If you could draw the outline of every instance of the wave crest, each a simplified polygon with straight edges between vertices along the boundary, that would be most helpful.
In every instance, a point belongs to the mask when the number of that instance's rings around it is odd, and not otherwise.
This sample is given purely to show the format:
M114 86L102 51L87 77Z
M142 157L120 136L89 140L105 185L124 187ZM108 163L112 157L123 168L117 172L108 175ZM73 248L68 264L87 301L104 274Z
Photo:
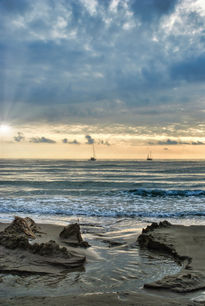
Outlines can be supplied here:
M145 189L141 188L139 189L133 189L126 191L127 193L136 195L140 196L149 197L165 197L169 196L182 197L187 197L194 196L196 197L201 196L205 196L205 190L172 190L154 189Z

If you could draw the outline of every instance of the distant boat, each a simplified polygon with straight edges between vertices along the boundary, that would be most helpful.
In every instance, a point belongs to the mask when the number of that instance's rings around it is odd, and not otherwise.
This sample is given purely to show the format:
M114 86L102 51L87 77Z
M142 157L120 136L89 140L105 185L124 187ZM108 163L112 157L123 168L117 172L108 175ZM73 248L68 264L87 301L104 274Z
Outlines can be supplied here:
M94 144L93 142L93 155L90 159L90 161L96 161L96 157Z
M149 152L147 156L147 160L150 160L148 161L152 160L151 152Z

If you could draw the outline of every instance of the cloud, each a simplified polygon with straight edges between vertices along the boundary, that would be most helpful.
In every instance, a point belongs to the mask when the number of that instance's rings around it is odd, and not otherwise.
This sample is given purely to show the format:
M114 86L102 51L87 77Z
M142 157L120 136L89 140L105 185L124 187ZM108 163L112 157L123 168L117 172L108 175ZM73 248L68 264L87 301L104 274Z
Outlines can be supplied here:
M190 143L193 145L205 145L205 142L197 141L195 142Z
M53 140L45 137L32 137L30 140L31 143L44 143L53 144L57 142Z
M199 1L193 5L189 0L145 0L141 1L131 0L85 0L55 1L1 0L0 5L0 16L1 20L0 37L0 82L2 86L0 97L1 117L6 117L10 122L19 124L34 122L62 123L72 122L108 124L120 123L129 125L135 123L155 126L160 122L170 124L174 122L182 124L187 117L192 122L203 120L202 113L205 91L205 74L204 69L205 63L204 50L205 46L204 31L205 21L203 8L199 6ZM124 101L120 105L117 101Z
M205 143L200 141L184 141L178 140L180 141L168 139L164 141L159 141L155 143L153 142L149 142L149 144L155 145L153 144L164 145L183 145L181 144L190 145L205 145ZM165 149L167 149L166 147Z
M132 3L132 7L136 15L144 21L149 22L154 19L156 20L166 14L170 14L175 8L175 6L180 2L177 0L165 0L167 1L161 0L146 0L140 1L132 0L131 3Z
M24 140L25 140L25 138L23 134L24 133L19 132L18 131L17 136L14 137L14 139L16 142L20 142Z
M110 146L110 145L109 141L99 140L98 143L103 145Z
M201 56L195 57L187 58L175 64L171 67L171 74L173 78L181 80L184 80L188 82L204 82L205 80L205 56L203 55L199 55Z
M86 135L85 137L87 141L86 144L94 144L95 142L95 141L90 135Z
M74 140L69 142L69 144L74 144L79 145L81 143L79 142L75 139Z
M4 12L9 14L13 13L25 13L25 11L29 9L30 5L29 1L25 0L18 0L18 2L14 0L1 0L0 4L0 8L6 11Z
M81 143L79 142L75 139L71 141L68 141L67 137L66 139L65 137L62 141L63 143L68 144L73 144L78 145Z
M168 139L165 141L158 141L157 144L160 145L176 145L180 143L175 140Z

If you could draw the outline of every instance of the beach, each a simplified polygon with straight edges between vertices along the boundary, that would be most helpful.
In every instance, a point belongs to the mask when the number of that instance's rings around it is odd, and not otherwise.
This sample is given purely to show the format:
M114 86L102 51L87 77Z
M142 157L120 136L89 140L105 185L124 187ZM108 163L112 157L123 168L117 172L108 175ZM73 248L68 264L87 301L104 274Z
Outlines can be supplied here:
M147 226L148 230L141 231L136 225L136 230L128 228L121 233L115 231L103 232L94 224L79 225L83 239L89 243L89 247L82 247L68 243L68 239L63 239L58 235L64 228L63 226L48 224L37 224L39 232L35 234L35 239L29 239L31 245L45 243L51 240L65 248L79 258L86 257L86 262L76 268L64 269L48 261L48 255L42 256L41 260L35 258L36 254L30 253L18 247L11 250L1 245L1 255L0 259L1 265L1 288L5 292L0 298L1 305L59 305L59 303L73 305L197 305L205 303L205 296L203 292L205 285L204 255L205 247L205 226L192 226L172 225L166 221ZM149 256L158 270L164 261L158 261L161 255L171 261L167 264L173 266L172 259L178 267L171 276L168 271L161 273L161 278L145 282L143 286L139 287L135 278L136 289L126 287L119 290L111 287L114 282L112 268L117 268L113 265L114 259L110 263L107 255L115 249L116 253L124 252L123 260L125 266L129 257L129 249L149 249ZM94 269L95 279L88 274L86 281L92 282L92 290L88 289L85 282L83 289L83 282L78 283L76 276L80 279L82 273L84 275L97 264L103 266L106 275L106 267L110 268L110 283L106 290L100 292L97 280L104 277L101 271L99 276ZM70 287L71 282L67 281L67 288L63 288L64 292L59 289L66 277L72 278L73 291ZM105 246L100 258L97 249L102 242ZM1 223L0 228L2 233L9 224ZM154 246L148 244L146 239L151 237ZM9 260L5 258L5 254L10 255ZM134 273L130 270L129 277ZM126 278L121 282L126 284ZM140 257L136 258L136 264ZM121 277L124 274L122 268ZM139 236L143 237L140 242ZM10 284L7 278L10 277ZM189 281L187 282L186 275Z
M74 305L78 306L121 305L160 306L173 305L188 306L205 305L205 102L205 0L45 0L0 0L1 27L0 32L0 201L0 306L46 306Z
M205 212L204 208L205 198L204 180L205 166L204 161L153 161L149 164L145 161L96 161L92 163L87 161L49 160L0 160L0 220L1 244L0 262L1 266L0 281L0 303L4 305L56 305L60 303L72 305L120 305L194 305L200 301L204 302L203 288L204 284L203 258L204 242ZM26 236L16 237L18 227L13 230L9 226L14 221L15 215L26 220L33 229L26 229ZM77 241L63 237L60 233L69 226L78 229ZM156 226L156 224L166 224L165 219L173 226ZM11 229L5 235L4 231L7 227ZM154 231L145 230L147 226Z

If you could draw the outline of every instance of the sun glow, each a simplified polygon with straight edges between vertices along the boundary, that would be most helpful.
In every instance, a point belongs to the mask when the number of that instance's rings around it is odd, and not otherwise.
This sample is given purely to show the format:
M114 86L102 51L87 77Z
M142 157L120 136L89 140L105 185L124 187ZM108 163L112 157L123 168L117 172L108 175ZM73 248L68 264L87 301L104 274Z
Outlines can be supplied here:
M10 132L11 128L10 126L5 124L1 124L0 127L0 133L2 134L6 134Z

